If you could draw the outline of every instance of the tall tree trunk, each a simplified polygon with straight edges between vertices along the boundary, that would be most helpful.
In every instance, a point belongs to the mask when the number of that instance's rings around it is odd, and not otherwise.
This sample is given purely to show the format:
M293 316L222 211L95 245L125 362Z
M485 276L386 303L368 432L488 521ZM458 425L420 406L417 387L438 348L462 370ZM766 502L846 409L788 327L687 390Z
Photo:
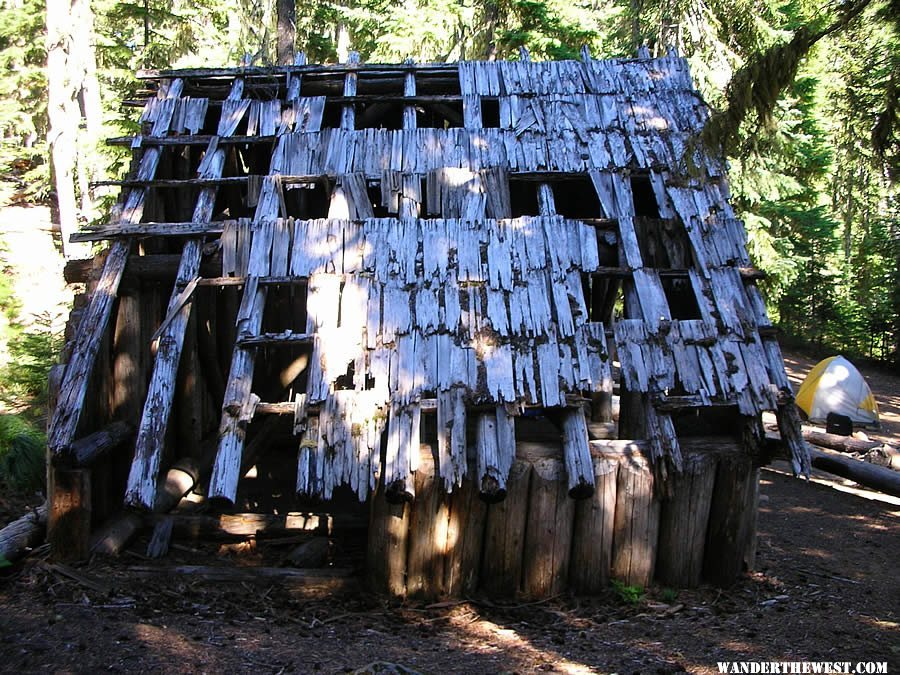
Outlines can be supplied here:
M89 217L91 208L88 185L92 163L86 155L92 154L93 146L100 131L101 111L93 44L93 17L88 0L47 0L48 96L48 114L50 125L48 139L51 150L52 171L57 194L58 214L64 255L68 258L90 256L90 246L70 244L69 238L78 226L79 217ZM80 185L82 208L80 212L76 197L76 177ZM80 130L82 118L85 122L86 133L82 134Z
M292 65L294 58L295 30L295 0L276 0L277 28L276 58L279 65Z

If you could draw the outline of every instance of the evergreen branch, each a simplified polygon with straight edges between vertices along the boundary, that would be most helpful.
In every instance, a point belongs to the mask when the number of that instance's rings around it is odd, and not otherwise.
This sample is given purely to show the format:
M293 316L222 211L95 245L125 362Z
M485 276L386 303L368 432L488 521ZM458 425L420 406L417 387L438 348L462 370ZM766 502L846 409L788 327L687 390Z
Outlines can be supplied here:
M839 17L826 27L816 31L810 26L800 27L790 42L775 45L750 59L730 80L726 93L726 108L711 115L701 135L701 140L706 147L730 156L736 155L739 148L739 129L751 112L755 112L760 122L766 125L771 124L773 112L782 94L794 81L802 60L816 43L825 37L841 30L857 17L871 4L871 0L857 0L843 6Z

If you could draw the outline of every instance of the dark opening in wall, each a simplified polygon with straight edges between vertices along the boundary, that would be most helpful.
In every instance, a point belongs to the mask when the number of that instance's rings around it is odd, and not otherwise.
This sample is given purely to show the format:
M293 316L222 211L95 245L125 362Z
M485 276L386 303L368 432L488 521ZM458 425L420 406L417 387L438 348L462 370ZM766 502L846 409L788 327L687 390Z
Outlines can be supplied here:
M284 197L287 216L302 219L327 218L331 193L321 183L284 186Z
M333 99L326 99L324 106L321 124L321 129L330 128L340 128L342 115L343 105Z
M305 285L299 284L279 284L267 286L266 304L264 308L261 332L266 333L282 333L289 330L294 333L301 334L306 333L307 327L307 316L306 309L307 289ZM281 346L267 348L270 350L287 349L287 347Z
M661 280L672 318L678 320L691 320L702 319L699 306L689 277L676 278L663 276Z
M374 128L379 129L398 130L403 128L403 106L396 102L372 102L370 103L356 103L355 108L355 129L361 129Z
M499 100L496 98L488 98L482 97L481 102L482 128L500 128L500 115Z
M529 216L535 216L539 215L539 209L537 193L538 182L514 178L510 177L509 184L511 213L512 217Z
M247 206L247 184L228 183L221 186L217 192L212 219L213 221L253 216L255 210Z
M455 68L444 72L424 72L420 71L416 73L416 93L419 95L429 95L431 94L461 96L461 90L458 72Z
M586 219L601 218L603 214L602 207L592 182L589 177L580 177L571 179L559 180L551 182L557 214L570 218L579 219Z
M256 347L257 353L252 389L264 400L293 400L294 394L305 391L306 387L313 344L282 343ZM289 330L295 334L304 334L307 328L306 287L296 284L268 285L262 324L262 333L283 333Z
M373 213L375 218L386 218L392 215L385 206L382 205L381 184L375 180L367 184L367 193L372 207Z
M655 194L649 176L645 174L633 174L631 177L631 185L635 215L653 218L660 218L659 209Z
M301 88L301 96L325 96L330 97L343 95L344 86L344 75L333 73L305 73L302 75Z
M463 110L462 101L446 102L420 103L416 105L416 123L418 128L456 128L464 126Z
M672 417L678 438L714 435L728 437L740 441L744 426L741 422L737 406L719 405L706 408L696 408L673 412Z
M206 150L206 146L160 146L160 158L153 179L181 179L196 178L198 167L202 157ZM132 167L135 172L139 166L139 162L134 162Z
M268 175L270 172L270 167L273 154L274 144L266 143L254 143L241 146L236 146L238 154L238 159L247 174L254 175Z
M405 76L401 73L385 73L381 74L367 73L360 73L357 78L356 94L360 96L371 95L396 96L403 95L404 91Z
M621 302L621 283L619 278L612 276L584 275L583 282L590 321L611 324L615 314L617 302Z

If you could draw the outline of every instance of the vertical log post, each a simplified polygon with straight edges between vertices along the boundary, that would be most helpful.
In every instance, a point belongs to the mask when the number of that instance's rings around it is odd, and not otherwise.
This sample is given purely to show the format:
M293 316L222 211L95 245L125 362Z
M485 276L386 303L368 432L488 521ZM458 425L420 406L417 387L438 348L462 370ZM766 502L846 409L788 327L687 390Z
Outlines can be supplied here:
M660 530L656 575L661 582L674 587L695 587L700 583L708 522L716 469L715 456L708 454L693 454L684 458L683 473L672 476L672 496L661 505Z
M56 560L78 561L86 559L89 554L91 519L91 470L83 469L65 470L54 466L50 471L50 492L53 496L48 516L48 540L51 546L52 557Z
M523 567L523 589L526 597L541 598L561 592L565 588L569 566L573 528L575 503L569 496L563 460L555 458L541 458L533 462L524 548Z
M747 512L751 483L756 474L752 467L751 459L745 455L720 456L713 490L703 569L703 576L707 581L723 587L733 584L742 572L749 533L750 523Z
M416 498L410 505L408 558L407 563L407 595L431 600L445 593L444 585L449 507L449 500L439 476L435 475L435 464L430 446L422 444L418 469L414 474Z
M507 483L507 494L504 501L488 505L483 560L480 576L481 588L490 595L510 597L516 594L519 590L521 578L529 486L531 473L531 463L520 460L514 460Z
M747 530L746 547L744 557L744 566L747 571L752 571L756 569L758 511L760 484L759 486L760 469L756 468L751 471L750 484L747 494L747 500L745 506L745 516L747 524Z
M449 495L449 515L447 535L447 559L445 567L445 592L451 597L465 596L475 592L478 586L479 572L488 506L480 497L476 482L472 478L474 468L470 468L468 478Z
M366 563L366 579L369 589L377 593L385 593L395 597L406 597L407 552L410 514L411 509L408 503L390 503L385 497L384 480L382 476L377 485L375 491L371 496L370 521L368 535Z
M575 506L572 558L569 573L569 587L574 593L591 594L600 592L608 583L611 564L618 464L616 459L594 457L593 462L595 490L591 498L578 501Z
M611 572L612 576L630 585L646 587L653 577L658 540L660 505L653 493L653 476L649 463L635 455L622 458L618 469Z

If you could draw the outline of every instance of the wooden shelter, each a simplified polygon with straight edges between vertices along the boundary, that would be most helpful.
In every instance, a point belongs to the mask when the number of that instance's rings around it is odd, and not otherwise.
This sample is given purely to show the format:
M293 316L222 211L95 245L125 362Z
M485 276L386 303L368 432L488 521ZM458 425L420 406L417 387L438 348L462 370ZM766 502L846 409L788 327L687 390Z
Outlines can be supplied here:
M250 468L267 462L268 477L326 516L353 500L367 504L365 575L373 588L399 595L453 595L480 589L497 595L597 591L611 575L634 584L730 583L752 556L758 469L766 460L760 414L775 411L798 474L809 470L781 355L747 256L744 230L728 202L726 166L695 142L708 113L680 57L530 63L525 53L520 61L384 65L313 65L142 73L141 133L110 143L131 146L134 160L111 224L78 233L76 241L110 242L93 263L69 266L70 280L88 281L89 293L74 315L48 437L53 464L49 535L55 556L72 558L119 547L151 511L169 511L192 489L214 511L262 504L240 497Z

